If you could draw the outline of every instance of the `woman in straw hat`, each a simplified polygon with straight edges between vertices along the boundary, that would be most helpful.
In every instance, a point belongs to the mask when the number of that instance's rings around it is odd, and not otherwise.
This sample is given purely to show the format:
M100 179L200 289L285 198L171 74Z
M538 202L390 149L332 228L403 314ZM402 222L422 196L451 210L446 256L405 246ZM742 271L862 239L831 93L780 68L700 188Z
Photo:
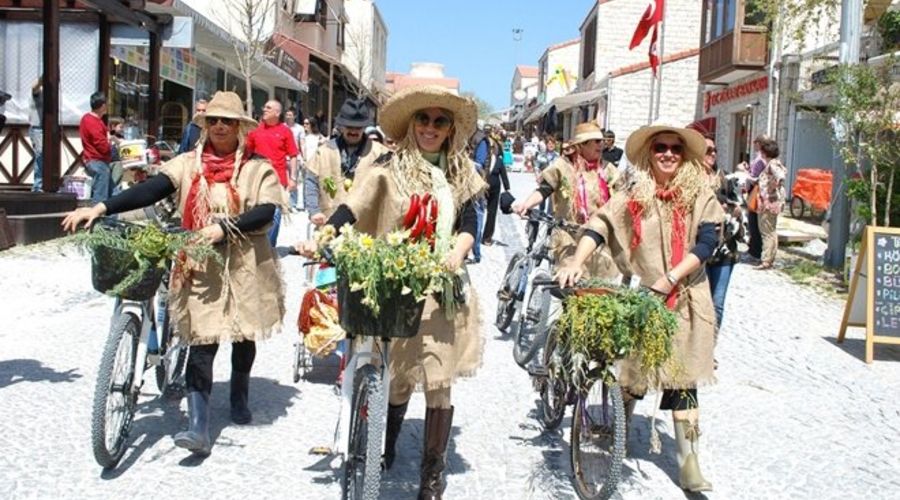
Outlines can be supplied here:
M81 222L88 226L94 219L149 205L177 192L183 228L197 233L218 248L223 258L224 267L211 260L202 264L183 263L176 268L172 277L169 306L179 335L191 346L186 372L190 421L188 430L175 435L175 444L198 454L209 454L211 447L209 432L209 399L212 387L213 363L220 342L232 342L231 419L238 424L250 423L252 416L247 406L250 374L256 351L255 341L268 337L281 323L284 313L284 295L275 256L265 234L277 207L285 208L284 195L276 173L267 160L244 157L244 140L256 123L244 113L240 96L231 92L218 92L208 104L205 116L197 115L193 121L202 129L196 150L178 156L163 166L160 175L90 208L82 208L67 215L63 222L65 229L74 230Z
M380 114L381 125L387 135L397 140L396 151L376 165L331 217L328 224L336 228L352 222L359 231L378 236L400 228L412 194L429 193L438 201L437 235L436 252L446 252L446 266L452 270L459 270L473 244L477 228L474 202L486 186L465 153L466 142L474 131L478 109L472 100L454 95L438 86L419 86L400 90L384 106ZM460 306L454 318L448 320L437 301L431 297L427 298L418 336L392 341L390 361L391 381L384 465L389 469L395 457L395 447L410 397L416 387L424 388L427 405L419 498L440 498L445 485L443 474L454 409L451 403L451 387L456 377L473 375L480 364L482 349L478 303L473 293ZM318 247L314 242L302 242L296 247L301 254L312 255Z
M639 276L644 284L666 296L666 305L676 313L680 325L673 342L672 361L657 374L659 384L663 390L661 409L672 410L678 449L681 488L694 492L711 490L711 485L701 474L697 455L699 439L697 385L713 381L713 358L715 315L703 264L711 255L718 242L718 226L725 216L708 184L702 160L706 149L704 138L693 130L660 125L644 127L630 135L626 144L626 155L635 168L635 182L625 191L614 194L610 201L592 217L571 261L557 273L561 285L572 285L582 276L581 266L598 246L605 244L611 251L616 264L622 273ZM622 365L619 381L627 393L629 417L634 407L634 398L644 394L650 384L635 360L626 360Z
M582 123L577 126L575 135L566 145L575 149L569 158L564 156L557 159L541 173L539 187L524 202L513 205L513 210L524 217L531 208L540 204L546 199L550 198L553 214L556 218L579 224L585 224L593 213L608 202L613 192L612 188L618 177L618 171L612 164L603 162L601 155L603 140L603 131L595 123ZM577 243L573 236L564 231L555 231L552 236L551 248L556 262L562 264L571 259ZM589 259L587 267L591 276L611 279L615 273L615 268L607 252L598 252Z

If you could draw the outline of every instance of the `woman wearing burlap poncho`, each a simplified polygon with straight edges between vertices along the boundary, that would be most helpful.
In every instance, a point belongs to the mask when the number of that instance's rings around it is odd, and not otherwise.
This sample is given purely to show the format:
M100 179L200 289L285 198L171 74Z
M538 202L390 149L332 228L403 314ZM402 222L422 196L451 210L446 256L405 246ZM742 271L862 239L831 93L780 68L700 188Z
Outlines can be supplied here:
M441 87L421 86L401 90L385 104L380 114L381 127L398 143L396 152L372 168L363 181L350 192L344 204L337 209L327 223L337 228L351 222L360 231L378 236L400 228L412 194L429 192L439 201L436 252L447 252L447 267L452 270L461 268L465 257L472 246L477 228L473 201L484 190L484 185L464 151L466 141L474 131L478 108L471 100L453 95ZM434 297L427 298L418 336L407 339L395 339L391 344L390 363L391 381L385 450L385 467L390 468L395 456L395 447L410 397L416 387L424 388L427 407L419 498L440 498L445 485L443 475L453 413L450 396L452 384L457 377L473 375L481 363L482 347L477 299L470 287L467 298L450 321ZM306 241L298 246L300 253L311 254L317 245Z
M564 157L559 157L542 172L538 188L524 201L513 205L513 210L524 217L531 208L550 198L554 217L578 224L585 224L593 213L608 202L617 185L618 171L611 163L603 164L601 153L603 131L595 123L581 123L576 128L576 133L569 144L575 148L574 162ZM573 257L577 242L573 235L558 229L552 234L551 250L557 265L564 265ZM592 254L587 262L587 272L593 277L610 279L616 277L617 271L607 250Z
M212 388L213 362L220 342L232 342L231 419L238 424L250 423L252 416L247 404L250 374L256 351L255 341L266 338L280 326L284 313L284 295L276 259L265 235L277 206L285 207L284 195L276 173L267 160L243 158L245 136L257 123L244 114L240 96L230 92L218 92L208 104L205 116L196 115L193 121L203 129L196 150L178 156L162 167L162 173L94 207L73 212L63 223L74 229L80 222L149 205L177 192L183 228L196 232L220 250L225 267L211 260L205 263L183 262L176 266L170 282L170 310L176 322L176 332L191 346L186 371L190 420L188 430L175 435L175 444L198 454L209 454L211 447L209 432L209 399Z
M628 191L614 194L610 201L592 217L570 264L558 271L560 285L571 285L581 277L580 265L603 243L609 248L617 266L623 274L640 276L642 283L666 295L666 305L678 315L679 329L674 338L672 361L658 375L658 384L663 390L661 410L673 410L681 488L691 491L708 491L713 487L701 474L697 456L699 439L697 385L714 381L713 360L715 315L703 264L711 255L718 242L718 227L725 215L707 183L702 160L706 147L703 137L693 130L660 125L645 127L633 133L626 143L626 153L635 170L635 182ZM626 391L628 417L634 409L634 397L641 397L652 383L642 374L638 360L630 359L621 363L620 383Z

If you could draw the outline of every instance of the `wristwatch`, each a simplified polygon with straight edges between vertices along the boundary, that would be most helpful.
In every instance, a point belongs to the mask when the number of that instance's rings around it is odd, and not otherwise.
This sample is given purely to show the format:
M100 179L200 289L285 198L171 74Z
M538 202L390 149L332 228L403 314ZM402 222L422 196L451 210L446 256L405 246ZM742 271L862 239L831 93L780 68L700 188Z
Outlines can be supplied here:
M666 272L665 276L668 282L673 286L677 285L678 281L678 279L670 272Z

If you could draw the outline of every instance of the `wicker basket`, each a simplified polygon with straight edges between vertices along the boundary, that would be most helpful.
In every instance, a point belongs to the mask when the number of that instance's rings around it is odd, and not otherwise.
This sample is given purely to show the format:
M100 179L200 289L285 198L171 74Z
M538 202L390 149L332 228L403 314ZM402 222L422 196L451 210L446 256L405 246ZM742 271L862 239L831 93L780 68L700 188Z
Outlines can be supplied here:
M351 336L369 336L385 338L409 338L415 336L418 332L424 308L425 299L416 301L412 294L401 295L398 290L390 296L382 297L380 302L381 310L379 315L375 316L371 309L362 303L363 291L351 291L348 279L340 278L337 283L339 320L342 328Z

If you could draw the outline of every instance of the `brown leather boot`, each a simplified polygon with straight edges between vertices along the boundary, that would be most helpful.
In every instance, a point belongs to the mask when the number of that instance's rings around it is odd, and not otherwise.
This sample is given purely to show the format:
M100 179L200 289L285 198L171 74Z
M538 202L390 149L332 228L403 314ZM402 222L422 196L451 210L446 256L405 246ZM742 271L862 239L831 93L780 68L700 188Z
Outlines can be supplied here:
M394 461L396 454L396 444L408 406L408 402L398 405L389 404L388 408L386 429L385 446L385 450L383 460L384 470L390 469Z
M420 492L419 490L418 500L440 500L446 484L444 480L444 470L446 466L446 454L452 425L453 407L449 409L427 408L425 423L425 446L420 470L421 474Z

